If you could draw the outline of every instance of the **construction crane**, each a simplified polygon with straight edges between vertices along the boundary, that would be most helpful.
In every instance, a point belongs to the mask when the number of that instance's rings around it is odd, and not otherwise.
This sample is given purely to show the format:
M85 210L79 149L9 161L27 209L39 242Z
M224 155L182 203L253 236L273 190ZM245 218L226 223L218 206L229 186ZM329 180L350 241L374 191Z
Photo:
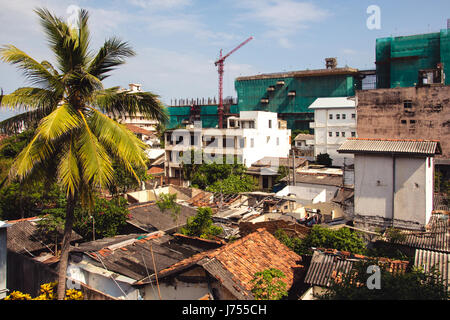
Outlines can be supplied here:
M223 84L224 64L224 60L229 56L240 48L254 38L251 36L246 40L239 45L224 56L222 56L222 48L220 51L219 59L215 62L215 66L218 66L219 82L219 95L218 116L218 124L219 128L223 128Z

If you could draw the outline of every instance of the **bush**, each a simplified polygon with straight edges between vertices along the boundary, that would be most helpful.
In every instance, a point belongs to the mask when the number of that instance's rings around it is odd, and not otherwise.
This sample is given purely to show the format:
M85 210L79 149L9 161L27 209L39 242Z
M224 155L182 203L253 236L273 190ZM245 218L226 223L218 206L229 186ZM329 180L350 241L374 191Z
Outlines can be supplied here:
M190 236L194 236L209 239L207 238L212 238L219 235L223 231L222 228L213 225L212 216L212 209L208 207L201 207L197 209L197 214L194 216L189 218L185 227L180 230L181 233Z

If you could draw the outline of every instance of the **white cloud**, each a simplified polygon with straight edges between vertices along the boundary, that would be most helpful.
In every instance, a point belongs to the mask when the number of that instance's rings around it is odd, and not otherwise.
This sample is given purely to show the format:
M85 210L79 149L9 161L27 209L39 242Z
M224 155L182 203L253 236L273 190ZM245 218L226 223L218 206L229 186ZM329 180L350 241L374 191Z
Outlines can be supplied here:
M139 55L129 60L126 65L114 72L114 79L107 80L106 86L118 85L120 79L120 85L125 86L129 83L134 82L142 83L144 90L151 91L161 96L162 101L169 104L171 99L206 97L217 97L218 93L218 77L217 68L211 58L200 54L149 47L150 48L140 49ZM253 66L246 64L229 63L225 64L224 89L224 97L229 96L236 96L234 89L234 79L241 75L254 74ZM134 75L135 78L130 79L130 75Z
M297 32L298 30L310 27L311 24L322 21L327 18L330 14L327 10L321 8L310 2L300 2L292 0L240 0L235 5L246 11L239 16L239 20L249 20L262 23L268 30L266 33L267 36L280 38L279 44L286 47L290 45L287 38Z
M185 7L191 4L191 0L129 0L127 1L131 4L142 8L158 10L169 9L180 9Z

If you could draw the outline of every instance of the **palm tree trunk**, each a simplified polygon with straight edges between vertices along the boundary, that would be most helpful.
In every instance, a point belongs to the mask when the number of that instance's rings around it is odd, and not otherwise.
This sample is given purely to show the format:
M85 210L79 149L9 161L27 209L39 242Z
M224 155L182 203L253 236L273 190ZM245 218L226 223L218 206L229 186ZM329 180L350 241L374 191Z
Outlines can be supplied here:
M58 300L63 300L65 296L66 277L71 237L74 218L75 201L75 197L71 195L68 195L67 198L66 213L66 217L62 244L60 250L61 253L60 258L58 274L58 279L57 296Z

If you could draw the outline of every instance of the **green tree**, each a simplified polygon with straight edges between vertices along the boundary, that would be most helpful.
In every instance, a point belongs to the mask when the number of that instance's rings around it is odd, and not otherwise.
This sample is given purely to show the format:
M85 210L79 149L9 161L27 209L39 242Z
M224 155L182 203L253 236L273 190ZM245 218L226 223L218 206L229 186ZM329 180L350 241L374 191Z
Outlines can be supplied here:
M217 181L207 187L205 191L214 192L220 192L224 194L234 194L242 192L247 192L254 191L257 185L253 177L246 175L240 175L232 174L222 180Z
M362 261L354 264L353 268L348 274L343 274L339 281L333 282L331 286L323 294L316 297L322 300L448 300L450 297L442 280L439 274L435 269L430 272L425 272L421 269L414 267L408 272L401 273L399 272L390 272L385 264L379 263L375 261ZM380 289L374 288L370 289L366 284L371 274L367 272L369 266L376 264L380 269Z
M32 87L20 88L2 98L1 107L26 108L27 112L4 121L0 125L4 131L23 121L25 125L38 122L35 134L31 141L17 156L9 174L23 182L35 178L56 179L65 192L67 201L64 234L59 266L58 299L64 299L69 242L73 224L75 206L79 198L83 207L93 207L93 191L99 188L106 189L113 179L112 155L138 180L139 179L133 168L145 165L145 144L123 125L110 118L104 113L123 116L129 114L134 115L138 112L149 118L165 121L167 116L157 96L148 92L139 92L121 91L118 87L105 89L102 83L112 70L124 63L125 59L135 54L128 44L115 37L106 40L98 52L94 54L90 47L90 33L88 25L89 16L87 10L80 10L76 26L69 25L61 18L55 16L45 9L36 9L36 13L39 17L50 48L55 56L55 66L46 60L40 63L24 52L13 45L5 45L0 48L0 59L4 62L17 66L31 83Z
M89 210L80 206L76 206L74 212L74 217L73 230L83 237L83 239L89 240L98 239L106 237L111 237L117 235L122 227L126 224L126 221L129 216L129 212L126 205L126 200L123 198L116 198L109 200L95 196L93 209ZM43 210L43 219L38 222L38 230L40 235L44 238L51 241L56 242L64 226L66 218L66 199L63 194L55 207Z
M323 153L325 154L319 153L316 158L316 162L321 165L324 165L328 167L332 165L332 160L328 153Z
M333 230L319 225L314 225L306 238L302 239L288 237L283 230L279 230L275 233L276 237L299 255L306 254L312 254L311 247L322 248L327 248L347 251L358 254L365 254L367 249L364 241L357 232L353 231L348 228L341 228L337 230Z
M288 295L288 293L286 289L287 285L281 279L286 277L283 272L275 268L270 268L264 270L260 272L255 273L254 278L251 282L253 286L251 290L256 300L279 300Z
M190 236L194 236L209 239L207 238L212 238L218 235L223 231L220 227L213 225L212 216L212 209L208 207L201 207L197 209L197 215L188 218L187 223L185 227L181 228L180 233Z

